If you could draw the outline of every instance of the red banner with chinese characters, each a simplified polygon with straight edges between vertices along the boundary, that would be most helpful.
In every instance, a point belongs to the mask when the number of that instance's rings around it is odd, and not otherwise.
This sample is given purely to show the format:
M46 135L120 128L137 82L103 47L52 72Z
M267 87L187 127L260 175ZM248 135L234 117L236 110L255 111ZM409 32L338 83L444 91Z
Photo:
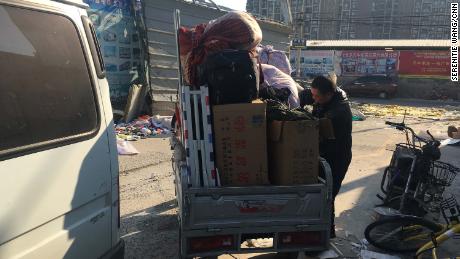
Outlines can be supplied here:
M424 76L449 76L450 66L450 55L449 51L400 51L399 70L399 75Z
M354 51L342 51L341 54L342 58L361 58L372 59L393 58L397 58L398 56L398 52L390 51L363 51L355 50L357 51L352 50Z

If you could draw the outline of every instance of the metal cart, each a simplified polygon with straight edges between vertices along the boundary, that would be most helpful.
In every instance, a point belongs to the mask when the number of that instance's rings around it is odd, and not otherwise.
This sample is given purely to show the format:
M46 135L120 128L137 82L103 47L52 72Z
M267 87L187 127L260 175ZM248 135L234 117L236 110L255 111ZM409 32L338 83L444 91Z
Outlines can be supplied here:
M213 187L197 187L190 184L190 177L188 164L198 155L188 148L183 138L172 136L171 143L174 153L172 161L175 177L175 188L178 207L179 232L179 244L180 258L209 257L227 254L266 252L321 251L328 249L329 243L332 197L332 177L330 167L324 159L320 159L320 164L326 179L319 178L318 184L290 186ZM273 242L267 246L259 247L249 247L242 244L247 240L266 238ZM176 34L180 23L180 15L177 9L175 15ZM179 93L183 93L182 72L180 77ZM181 110L181 114L188 113L191 117L196 116L195 112ZM200 126L196 123L191 125L199 130ZM183 109L188 106L180 105Z

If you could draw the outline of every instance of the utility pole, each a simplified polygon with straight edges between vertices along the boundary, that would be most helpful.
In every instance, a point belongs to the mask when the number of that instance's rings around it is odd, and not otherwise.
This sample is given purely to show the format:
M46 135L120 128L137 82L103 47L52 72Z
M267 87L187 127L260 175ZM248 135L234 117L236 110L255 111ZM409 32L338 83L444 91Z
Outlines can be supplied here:
M301 14L300 28L300 38L301 42L304 42L304 28L305 4L305 0L302 0ZM300 61L302 48L297 48L297 56L296 60L297 66L297 74L296 72L297 77L300 77L300 70L301 72L300 65ZM296 16L296 25L298 22L298 20ZM297 17L297 14L300 12L297 12L296 15ZM305 41L306 43L306 40Z
M302 4L301 21L302 21L301 24L300 37L302 40L303 42L304 38L304 25L305 19L304 21L305 13L305 0L302 0Z

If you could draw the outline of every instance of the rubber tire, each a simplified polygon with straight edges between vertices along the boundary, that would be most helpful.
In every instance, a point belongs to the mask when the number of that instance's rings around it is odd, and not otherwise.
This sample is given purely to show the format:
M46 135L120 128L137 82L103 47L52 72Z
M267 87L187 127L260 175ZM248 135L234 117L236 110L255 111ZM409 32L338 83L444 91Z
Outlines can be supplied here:
M409 252L413 252L417 251L420 247L431 240L431 236L426 239L416 246L409 246L409 244L404 245L400 246L405 248L399 248L396 246L390 244L390 245L378 242L371 237L371 233L374 228L379 227L383 225L389 224L412 225L420 225L426 228L431 230L431 232L437 233L442 230L442 226L436 224L430 221L415 217L405 216L400 217L396 217L380 220L373 223L366 227L365 232L365 236L368 242L374 246L383 250L396 253L400 252L404 253ZM404 244L404 240L399 240L397 243Z
M384 92L380 92L379 94L379 98L382 99L388 99L389 97L388 93Z

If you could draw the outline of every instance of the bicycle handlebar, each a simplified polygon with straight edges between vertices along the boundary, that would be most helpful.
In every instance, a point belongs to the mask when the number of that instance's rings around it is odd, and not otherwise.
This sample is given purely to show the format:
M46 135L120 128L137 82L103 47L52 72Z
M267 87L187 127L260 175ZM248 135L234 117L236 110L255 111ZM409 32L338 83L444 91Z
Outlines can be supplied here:
M412 129L404 124L405 123L398 123L387 121L385 121L385 124L394 127L399 130L407 130L411 131L416 137L416 135Z
M387 121L385 121L385 124L394 127L399 130L409 130L414 137L415 138L422 142L427 143L432 142L436 142L436 141L429 131L427 130L428 135L432 138L432 140L428 140L421 137L416 134L415 133L412 128L411 128L407 126L403 123L398 123Z
M404 126L404 124L402 123L398 123L387 121L385 121L385 124L393 126L400 126L398 125Z
M406 124L402 123L398 123L387 121L386 120L385 124L389 125L396 128L396 129L401 130L407 129L410 130L412 130L408 127L404 125Z

